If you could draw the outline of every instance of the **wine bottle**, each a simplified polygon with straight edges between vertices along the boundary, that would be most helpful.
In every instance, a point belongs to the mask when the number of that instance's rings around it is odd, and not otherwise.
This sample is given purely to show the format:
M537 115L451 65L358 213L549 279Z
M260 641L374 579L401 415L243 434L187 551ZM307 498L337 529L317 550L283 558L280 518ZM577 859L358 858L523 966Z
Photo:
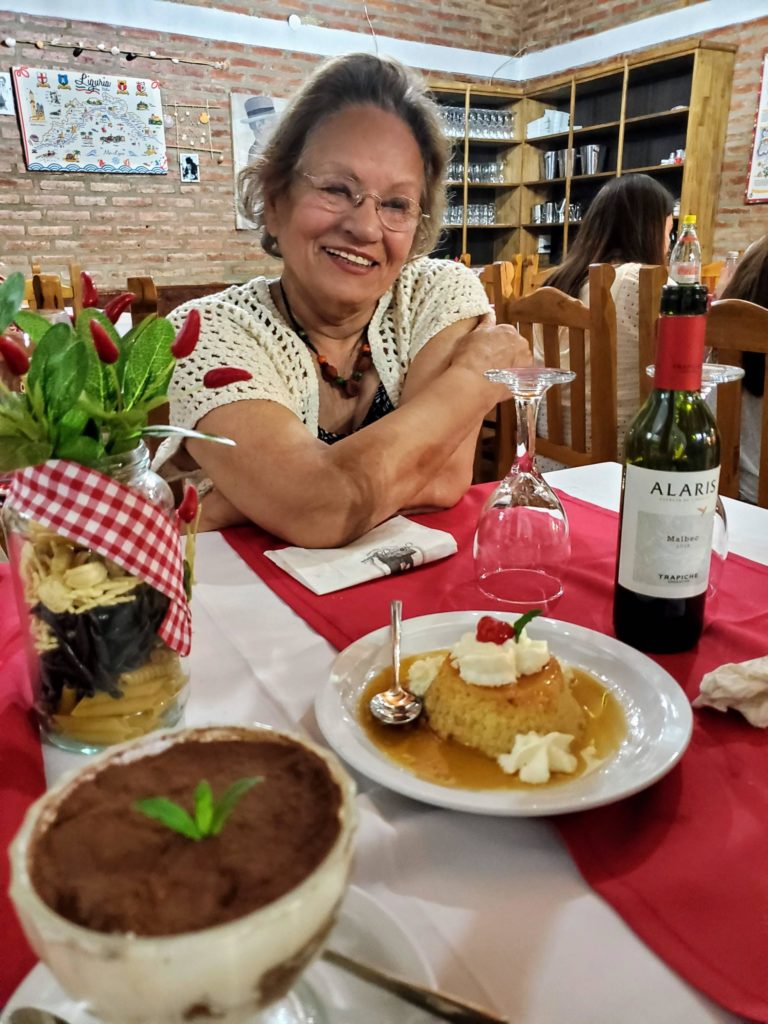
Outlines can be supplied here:
M662 289L661 314L658 321L654 389L632 422L626 434L614 609L614 627L618 638L641 650L656 652L682 651L694 646L701 634L710 563L713 523L718 491L720 444L715 418L700 393L708 289L700 285L667 285Z

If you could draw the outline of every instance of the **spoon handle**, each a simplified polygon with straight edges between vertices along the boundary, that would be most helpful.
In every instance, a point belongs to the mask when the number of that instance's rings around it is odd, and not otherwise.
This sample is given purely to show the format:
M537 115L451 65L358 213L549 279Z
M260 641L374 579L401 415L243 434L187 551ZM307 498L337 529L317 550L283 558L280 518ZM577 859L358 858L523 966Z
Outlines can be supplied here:
M393 679L392 689L400 691L400 658L401 636L402 608L402 601L398 600L392 600L390 605Z

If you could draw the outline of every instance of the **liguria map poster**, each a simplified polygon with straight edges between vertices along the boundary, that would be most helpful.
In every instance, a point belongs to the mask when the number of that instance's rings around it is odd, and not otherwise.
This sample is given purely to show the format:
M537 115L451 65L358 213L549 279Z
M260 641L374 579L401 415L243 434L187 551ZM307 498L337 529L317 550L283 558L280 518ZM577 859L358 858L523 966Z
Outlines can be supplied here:
M21 127L27 167L30 171L68 171L101 173L166 174L168 167L159 83L155 80L36 68L23 66L12 68L12 77Z

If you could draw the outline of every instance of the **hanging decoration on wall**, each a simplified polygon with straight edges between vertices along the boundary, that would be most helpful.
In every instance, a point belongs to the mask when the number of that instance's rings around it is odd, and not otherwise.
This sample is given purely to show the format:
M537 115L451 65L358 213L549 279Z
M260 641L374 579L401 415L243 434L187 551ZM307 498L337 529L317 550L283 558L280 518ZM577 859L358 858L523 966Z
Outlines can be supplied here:
M165 128L175 128L175 142L165 142L168 149L187 150L193 146L204 149L212 157L216 157L218 163L224 163L223 151L213 146L212 126L210 111L222 109L206 100L204 104L183 104L175 102L166 106L166 112L171 109L172 113L166 113L164 120Z
M201 179L200 174L200 158L198 153L194 152L186 152L180 151L178 155L179 156L180 174L182 184L193 183L199 183Z
M230 96L233 155L234 188L236 192L239 172L258 156L267 138L275 123L277 114L285 107L287 101L283 99L248 93L232 92ZM254 229L256 225L240 213L235 202L236 229Z
M10 74L6 72L0 72L0 115L8 115L12 116L15 112Z
M21 125L27 168L31 171L69 171L104 173L167 174L167 160L159 82L148 78L134 78L22 66L12 68L13 84Z
M768 202L768 52L764 57L761 84L755 121L752 153L748 173L746 192L746 203L759 203Z

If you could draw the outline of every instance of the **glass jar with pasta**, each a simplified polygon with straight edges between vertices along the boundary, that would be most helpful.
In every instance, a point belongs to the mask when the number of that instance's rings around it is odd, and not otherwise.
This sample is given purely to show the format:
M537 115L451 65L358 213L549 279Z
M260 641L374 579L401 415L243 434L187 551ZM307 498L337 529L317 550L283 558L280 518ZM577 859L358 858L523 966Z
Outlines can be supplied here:
M107 457L96 470L58 459L16 474L2 516L22 621L28 628L28 650L35 708L44 737L61 748L88 753L178 723L185 703L188 679L183 656L189 648L189 613L179 535L170 487L150 469L148 450L142 442L135 449Z

